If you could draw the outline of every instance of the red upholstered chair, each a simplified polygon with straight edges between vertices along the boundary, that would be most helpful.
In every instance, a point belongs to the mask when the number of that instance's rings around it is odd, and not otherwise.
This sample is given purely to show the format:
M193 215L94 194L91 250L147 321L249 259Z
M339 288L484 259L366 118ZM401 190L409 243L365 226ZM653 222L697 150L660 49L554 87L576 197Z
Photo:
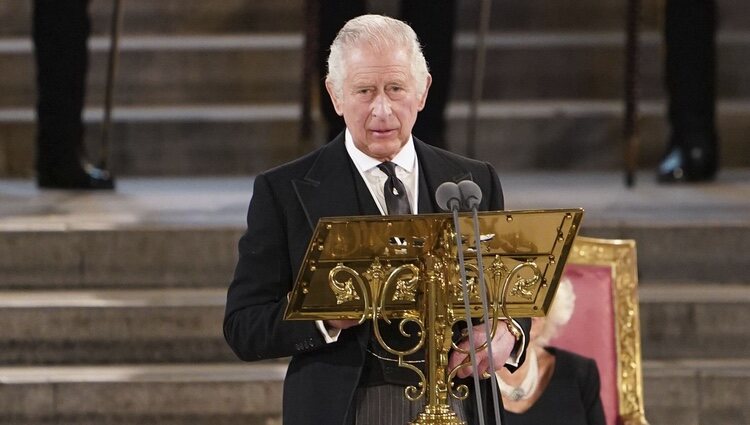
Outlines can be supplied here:
M634 240L613 240L578 237L572 247L563 276L571 281L576 298L573 315L567 325L563 326L550 345L573 351L596 360L601 378L601 397L608 425L647 425L644 413L642 393L640 330L637 289L636 245Z

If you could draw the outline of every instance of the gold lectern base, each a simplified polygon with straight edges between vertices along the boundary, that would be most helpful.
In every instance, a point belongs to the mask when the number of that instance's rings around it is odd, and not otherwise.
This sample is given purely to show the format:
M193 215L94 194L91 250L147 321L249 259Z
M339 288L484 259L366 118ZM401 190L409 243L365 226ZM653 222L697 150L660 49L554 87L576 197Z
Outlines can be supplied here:
M466 422L459 419L449 406L426 406L424 412L420 413L414 421L409 423L409 425L466 425Z

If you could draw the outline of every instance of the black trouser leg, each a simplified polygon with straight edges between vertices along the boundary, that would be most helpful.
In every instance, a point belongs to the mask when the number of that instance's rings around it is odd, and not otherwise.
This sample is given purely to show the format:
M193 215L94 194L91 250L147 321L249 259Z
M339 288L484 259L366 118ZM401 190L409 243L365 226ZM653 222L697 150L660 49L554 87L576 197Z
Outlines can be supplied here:
M712 149L716 149L715 110L715 71L716 55L715 42L716 20L716 5L714 0L668 0L666 6L665 40L666 44L666 66L665 73L668 96L668 110L672 147L680 147L687 149L694 147L689 145L700 144L706 146L697 146Z
M37 73L37 131L36 135L37 159L37 184L43 188L72 189L114 189L114 181L108 171L95 168L84 159L84 127L82 116L84 105L88 59L87 43L90 31L88 12L89 0L34 0L33 15L33 38L35 49L34 55Z
M450 92L453 51L453 37L455 30L455 0L401 0L402 19L411 25L419 38L432 78L432 83L425 108L419 114L413 130L414 135L424 141L438 147L446 148L445 132L446 124L444 113Z
M82 120L88 59L87 42L90 30L88 14L88 0L34 0L33 9L33 33L37 78L37 171L41 173L56 172L71 168L80 168L79 158L82 153L84 128Z
M88 14L88 0L34 0L33 33L37 78L37 173L56 173L67 168L79 168L79 158L82 153L83 139L83 128L82 115L86 85L86 73L88 65L88 55L87 42L90 30Z
M338 32L348 20L365 13L366 5L364 0L320 0L321 8L319 14L318 62L319 79L320 101L321 112L327 126L327 140L329 141L336 137L345 127L344 119L336 113L325 87L325 78L327 74L327 61L330 51L329 49Z

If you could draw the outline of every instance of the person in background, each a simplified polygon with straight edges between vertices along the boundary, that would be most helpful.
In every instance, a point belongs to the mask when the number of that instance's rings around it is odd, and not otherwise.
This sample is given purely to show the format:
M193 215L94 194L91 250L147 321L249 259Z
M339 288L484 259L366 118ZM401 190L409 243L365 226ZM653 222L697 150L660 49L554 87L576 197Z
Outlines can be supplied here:
M239 259L228 291L223 331L229 345L238 357L248 362L279 357L291 357L284 383L283 423L287 425L376 425L403 424L413 420L423 405L405 399L404 388L417 384L417 374L401 366L375 339L371 321L331 320L312 322L283 320L288 298L318 220L323 217L388 214L420 214L440 211L433 194L442 182L472 179L483 191L479 210L503 210L503 195L498 177L491 164L466 158L424 143L411 133L419 112L424 108L432 81L415 32L405 22L379 15L364 15L346 22L331 45L325 86L337 113L343 117L347 128L330 142L303 157L256 176L247 218L247 229L239 243ZM523 363L530 319L519 319L516 324L523 330L517 339L505 326L499 326L492 342L493 359L483 349L477 353L477 369L483 377L490 366L515 368ZM485 424L494 424L493 403L487 399L492 381L484 378L480 396L473 392L464 402L450 397L455 413L470 424L478 424L476 402L487 402ZM393 346L403 345L404 337L399 330L399 320L388 324L380 322L382 339ZM468 355L457 350L450 353L447 367L457 367ZM424 368L424 351L405 358L413 367ZM484 325L477 325L467 330L474 333L476 345L484 343ZM457 330L458 347L468 351L468 338ZM471 368L460 368L457 377L469 378Z
M549 341L556 335L557 331L569 321L574 309L575 297L571 283L568 279L562 278L547 316L532 318L530 341L525 362L513 375L506 370L497 371L498 383L506 412L506 425L529 425L533 424L558 425L605 425L605 417L600 395L600 380L597 366L594 360L568 351L548 346Z
M444 149L448 148L445 136L446 124L444 114L449 95L453 57L453 39L455 31L456 0L400 0L400 17L414 29L422 46L432 79L429 101L420 113L413 130L414 134L430 144ZM320 2L319 20L318 63L319 75L325 75L327 70L328 48L345 22L354 17L365 14L367 1L363 0L325 0ZM344 130L345 124L330 102L321 102L321 110L327 126L328 141ZM325 80L321 78L319 88L322 99L326 96Z
M667 0L666 5L664 38L666 47L665 81L668 98L668 120L670 131L667 151L657 170L657 180L664 183L683 182L700 182L714 180L719 167L718 140L715 121L716 48L715 43L717 8L714 0Z
M114 180L108 171L94 167L85 157L84 141L84 126L82 115L84 105L88 59L87 43L90 31L88 11L89 0L34 0L32 29L36 70L37 92L36 117L37 121L36 136L36 174L38 186L42 188L61 189L114 189Z

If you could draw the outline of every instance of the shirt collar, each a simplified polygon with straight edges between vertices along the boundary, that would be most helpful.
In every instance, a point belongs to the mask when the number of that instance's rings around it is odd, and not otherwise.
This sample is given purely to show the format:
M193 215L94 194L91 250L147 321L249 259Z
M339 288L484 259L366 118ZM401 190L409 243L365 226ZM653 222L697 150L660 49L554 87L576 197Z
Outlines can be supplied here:
M353 137L347 127L345 133L345 146L350 157L359 171L363 173L368 171L378 166L382 161L368 156L354 145ZM412 136L410 135L406 143L395 157L391 161L411 174L414 170L416 159L416 153Z

